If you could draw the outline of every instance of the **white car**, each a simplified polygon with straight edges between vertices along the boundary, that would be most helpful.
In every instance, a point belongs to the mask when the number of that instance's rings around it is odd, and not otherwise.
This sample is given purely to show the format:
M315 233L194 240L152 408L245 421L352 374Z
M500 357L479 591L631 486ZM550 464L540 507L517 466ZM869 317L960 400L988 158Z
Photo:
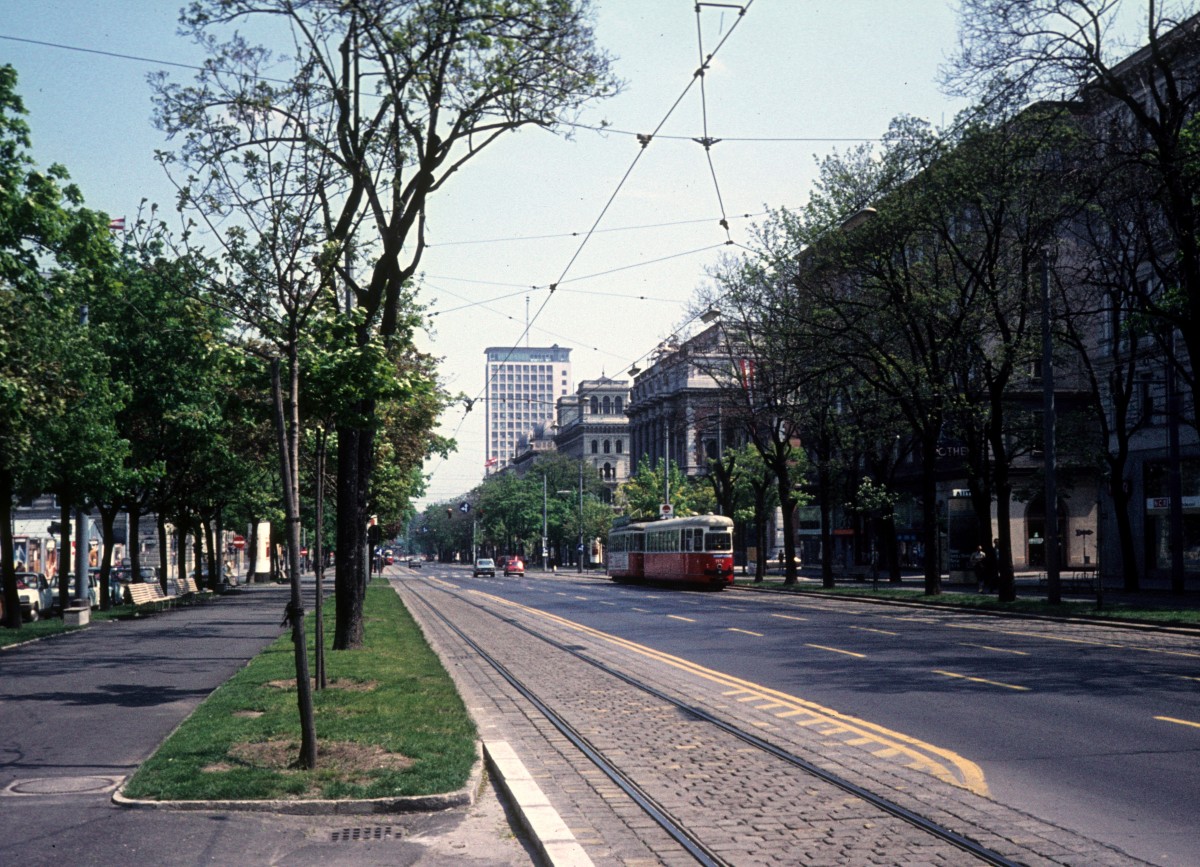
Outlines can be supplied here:
M480 558L475 561L473 573L474 578L482 575L486 575L490 577L495 577L496 571L496 567L494 561L489 558Z
M99 583L97 578L94 574L89 576L89 602L91 608L99 608ZM74 573L69 573L68 578L68 605L76 598L76 585ZM57 575L50 585L56 601L58 597L58 581Z
M26 620L36 621L54 609L56 600L51 585L43 574L31 572L16 572L18 593L22 615Z

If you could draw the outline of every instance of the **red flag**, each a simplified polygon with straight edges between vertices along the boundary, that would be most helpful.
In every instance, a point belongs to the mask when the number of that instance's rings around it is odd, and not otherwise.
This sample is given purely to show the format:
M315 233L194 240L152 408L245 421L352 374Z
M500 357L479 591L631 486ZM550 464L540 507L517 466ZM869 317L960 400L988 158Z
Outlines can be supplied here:
M124 231L125 227L125 218L123 217L111 220L109 226L110 231Z

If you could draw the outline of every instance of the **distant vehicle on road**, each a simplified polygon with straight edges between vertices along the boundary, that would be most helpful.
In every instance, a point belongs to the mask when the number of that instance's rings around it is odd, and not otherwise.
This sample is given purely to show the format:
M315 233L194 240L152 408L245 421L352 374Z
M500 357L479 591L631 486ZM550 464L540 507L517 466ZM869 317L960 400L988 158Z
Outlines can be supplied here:
M473 572L473 577L479 577L483 575L494 577L496 573L496 566L494 561L490 558L480 558L475 561Z
M525 565L522 559L518 556L511 556L505 559L503 570L504 576L524 576L525 572Z
M408 568L415 569L420 568L421 560L417 557L413 556L413 557L408 558L407 563Z
M386 549L383 553L383 560L385 565L393 565L395 557L394 555L394 551L390 549Z

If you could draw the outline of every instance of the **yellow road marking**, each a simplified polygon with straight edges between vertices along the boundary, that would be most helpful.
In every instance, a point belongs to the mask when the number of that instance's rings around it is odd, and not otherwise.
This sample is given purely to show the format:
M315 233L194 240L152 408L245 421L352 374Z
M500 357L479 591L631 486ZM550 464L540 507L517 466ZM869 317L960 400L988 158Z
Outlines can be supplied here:
M763 634L761 633L741 629L737 628L728 628L727 632L728 631L735 632L752 636L757 637L763 637Z
M1016 655L1030 655L1025 651L1015 650L996 647L982 644L964 643L960 643L961 646L978 648L994 652L1011 654Z
M1164 716L1155 716L1154 719L1161 721L1200 729L1200 722L1190 721Z
M693 619L676 615L670 614L666 616L669 618L691 623L697 622Z
M820 645L816 644L806 643L805 646L813 648L846 655L857 658L866 658L866 654L858 653L846 650Z
M1012 690L1019 691L1030 691L1029 687L1010 684L1005 683L943 670L934 670L934 673L948 677L988 685L1001 687Z
M733 688L724 695L746 694L763 700L776 699L791 706L811 720L796 720L795 725L803 726L819 722L835 722L854 733L868 738L891 755L908 757L909 763L944 781L988 797L989 791L982 769L975 763L951 751L867 720L848 715L817 703L726 674L553 614L499 597L488 595L494 603L518 609L654 660L720 686Z
M849 628L854 630L871 632L891 636L896 636L900 634L896 632L867 627L853 626L852 624Z

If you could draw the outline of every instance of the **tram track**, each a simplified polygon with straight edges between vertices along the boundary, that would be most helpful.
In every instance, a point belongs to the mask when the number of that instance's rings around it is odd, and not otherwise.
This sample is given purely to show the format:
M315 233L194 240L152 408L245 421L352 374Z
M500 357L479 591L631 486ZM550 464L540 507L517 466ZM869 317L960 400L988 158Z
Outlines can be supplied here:
M968 854L979 863L1006 866L1020 863L886 797L869 790L691 702L684 701L639 678L591 656L577 646L570 645L475 600L450 584L426 582L425 586L442 593L484 615L493 618L602 675L611 678L665 706L731 738L768 759L848 796L865 807L891 818L956 852ZM699 864L725 865L734 863L723 855L725 841L707 842L691 821L650 792L614 759L551 702L543 699L531 685L427 599L417 595L426 613L457 637L542 715L548 722ZM779 776L779 770L768 770L763 776ZM960 854L951 863L962 863Z

